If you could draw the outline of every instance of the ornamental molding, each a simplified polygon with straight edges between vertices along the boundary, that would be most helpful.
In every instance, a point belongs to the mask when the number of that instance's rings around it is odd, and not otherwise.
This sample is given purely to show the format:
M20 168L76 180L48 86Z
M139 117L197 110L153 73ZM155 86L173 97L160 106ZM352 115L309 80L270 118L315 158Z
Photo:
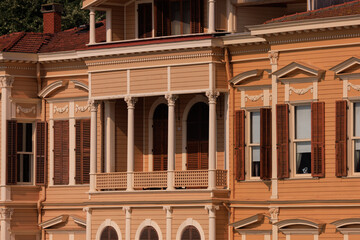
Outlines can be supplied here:
M269 52L270 50L270 48L261 48L259 49L253 49L247 50L233 51L229 52L232 54L230 55L234 55L246 53L261 52Z
M271 217L271 221L273 222L278 220L279 212L279 208L277 207L273 207L269 209L270 217Z
M127 107L130 108L134 108L136 103L138 100L137 98L129 96L126 96L124 99L124 100L127 104Z
M61 80L58 80L43 88L38 94L39 97L44 98L48 96L49 94L57 89L62 87L65 86L65 81Z
M66 112L67 114L69 111L69 106L67 105L61 108L61 107L54 106L54 111L53 109L54 114L58 113L61 114Z
M175 105L175 101L178 99L178 95L171 94L167 94L166 93L165 98L168 102L169 107L170 106L174 106Z
M0 208L0 220L7 220L11 219L13 213L13 209L11 208Z
M279 52L277 51L269 51L268 54L269 60L270 58L270 64L273 65L277 65L279 56Z
M6 88L7 87L12 87L12 85L14 81L14 77L9 75L4 75L6 76L0 76L0 87Z
M360 91L360 85L356 85L349 82L348 81L347 90L350 91L351 89L352 88L357 91Z
M23 70L36 70L36 68L32 67L27 67L11 66L0 66L0 70L10 69Z
M245 97L245 101L246 103L248 99L253 102L255 102L259 100L261 98L263 101L264 99L264 94L254 95L251 96L246 94Z
M206 95L208 98L208 100L210 104L212 103L216 103L216 99L219 97L220 93L217 91L208 91L207 90Z
M313 92L313 85L310 86L306 88L298 89L297 89L293 87L289 87L289 93L291 96L292 92L293 92L299 95L303 95L307 93L309 90L312 94Z
M97 62L87 63L87 66L95 66L108 65L125 64L129 63L148 62L155 61L168 60L187 59L195 58L210 57L217 56L221 57L225 54L221 53L200 53L196 54L191 54L171 56L156 57L148 58L139 58L133 59L119 60L109 61Z
M27 114L31 112L34 114L36 113L36 107L34 106L30 108L25 108L18 105L16 108L16 110L17 114L18 114L22 113Z
M75 111L76 113L80 112L84 112L89 111L90 113L90 105L88 104L84 106L79 106L77 103L75 106Z
M75 86L76 87L82 88L83 89L87 91L89 91L89 89L88 85L82 82L75 80L71 80L71 81Z
M90 107L90 112L96 112L99 104L99 102L92 99L91 98L88 102L88 104Z

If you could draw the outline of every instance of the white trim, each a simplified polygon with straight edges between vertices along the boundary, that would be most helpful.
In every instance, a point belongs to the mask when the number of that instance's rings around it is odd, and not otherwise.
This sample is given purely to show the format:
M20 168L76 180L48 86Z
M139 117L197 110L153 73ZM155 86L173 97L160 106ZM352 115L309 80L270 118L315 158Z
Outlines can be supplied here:
M69 185L75 185L76 167L76 154L75 150L76 146L76 131L75 127L76 121L74 117L75 115L75 105L74 101L70 101L69 104Z
M62 223L66 221L67 221L68 217L68 215L60 215L60 216L53 218L39 224L40 227L44 229L47 228L54 226L60 223Z
M81 88L87 91L89 91L89 86L82 82L77 80L71 80L71 82L73 82L76 88L77 87Z
M197 95L194 97L189 101L184 109L183 113L182 122L182 170L186 170L187 154L186 146L187 144L187 120L189 112L193 105L199 102L204 102L202 103L208 104L208 99L204 96L206 95Z
M135 9L135 39L140 39L139 37L138 26L138 5L140 4L151 3L152 5L152 37L153 39L154 35L154 5L153 0L139 0L135 1ZM142 39L144 38L140 38Z
M49 135L49 158L49 186L53 186L54 184L54 129L53 110L54 105L53 103L49 103L49 123L48 127Z
M158 224L154 221L150 219L145 219L139 226L136 232L135 236L135 240L139 240L140 239L140 235L142 231L145 227L149 226L153 227L156 231L158 235L159 239L159 240L163 240L163 236L160 228Z
M119 240L123 240L122 239L121 231L119 227L115 222L110 219L106 219L98 228L96 235L96 240L100 240L101 234L104 229L108 226L110 226L114 228L117 233L117 234L119 238Z
M38 94L39 97L44 98L46 97L52 92L59 88L63 87L65 85L65 81L61 80L58 80L43 88Z
M192 218L187 218L179 227L177 231L176 238L176 240L181 240L181 236L184 230L187 226L194 226L198 230L200 234L201 240L205 240L205 234L203 229L199 223L199 222L195 220Z
M153 171L153 151L152 153L153 147L153 119L154 113L156 109L160 104L164 104L167 105L167 101L166 101L165 97L159 97L151 106L149 111L148 120L148 137L149 135L148 142L148 171L151 172Z

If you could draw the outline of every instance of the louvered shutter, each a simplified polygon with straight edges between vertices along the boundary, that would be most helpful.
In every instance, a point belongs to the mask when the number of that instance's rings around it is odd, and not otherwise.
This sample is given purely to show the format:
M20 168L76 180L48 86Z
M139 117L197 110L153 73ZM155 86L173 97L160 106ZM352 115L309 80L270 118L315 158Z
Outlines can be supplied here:
M260 178L264 180L267 180L271 179L272 175L272 128L271 109L267 108L261 108L260 111Z
M153 154L153 167L154 171L166 171L167 169L167 120L161 119L154 119L153 130L154 134L153 135L153 147L154 145Z
M46 184L47 174L47 123L45 122L37 122L36 125L36 184L39 185L44 185Z
M187 170L198 170L199 160L199 145L197 141L188 141L187 144Z
M156 36L165 36L170 35L170 25L169 10L170 12L169 5L169 1L167 0L155 0L154 3L154 16L155 14L154 21L154 25Z
M283 178L288 178L289 176L289 106L286 104L277 104L276 107L276 112L277 118L276 122L277 132L277 152L278 178L282 179Z
M62 120L64 121L58 120L60 121L54 121L54 137L55 135L54 142L54 185L67 185L69 182L69 120Z
M235 141L234 143L235 145L234 152L235 162L234 160L235 168L235 176L236 180L240 181L241 180L245 180L245 112L244 110L240 110L235 112L235 130L234 137Z
M76 184L87 184L89 183L90 163L90 120L86 119L82 120L76 120L76 126L75 124L76 132L76 146L75 150L76 160L76 169L75 180Z
M325 102L313 102L311 105L311 167L312 177L325 177Z
M208 169L208 148L209 144L208 141L200 141L200 158L199 169Z
M203 11L204 9L203 4L203 0L191 0L191 8L190 12L191 16L191 24L190 22L191 28L191 33L199 33L203 32Z
M335 141L336 163L336 176L338 177L342 177L347 176L347 101L345 100L339 100L341 101L336 101L336 134Z
M7 149L7 183L8 185L12 185L17 183L17 121L15 120L8 120L7 123L7 145L6 143Z

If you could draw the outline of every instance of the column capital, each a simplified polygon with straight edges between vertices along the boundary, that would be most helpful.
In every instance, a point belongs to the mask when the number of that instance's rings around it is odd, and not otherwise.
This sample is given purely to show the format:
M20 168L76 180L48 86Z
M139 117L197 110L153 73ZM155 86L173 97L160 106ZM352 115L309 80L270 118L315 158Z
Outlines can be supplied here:
M166 93L165 98L168 102L169 107L170 106L174 106L175 105L175 101L178 99L178 95L171 94L167 94Z
M172 213L173 212L173 208L170 206L163 206L163 210L165 210L167 212Z
M270 210L269 211L271 218L271 222L273 223L277 222L279 214L279 208L277 207L272 207L268 209Z
M13 209L11 208L0 208L0 220L10 220L12 216L13 212Z
M90 10L90 14L89 12L90 15L95 15L95 9L93 8L88 9Z
M214 213L215 213L216 210L219 210L219 206L217 205L206 205L205 208L208 212L209 214Z
M213 103L213 104L217 102L216 101L217 97L221 94L217 91L210 91L210 90L206 92L206 97L207 95L210 104Z
M88 103L90 107L90 111L92 112L96 112L99 104L99 102L92 99L88 101Z
M132 208L130 206L126 206L122 208L124 212L125 211L127 213L131 213L132 212Z
M277 51L269 51L268 54L268 56L270 60L270 65L277 65L279 56L279 52Z
M138 100L137 98L129 96L126 96L124 99L124 100L127 104L128 109L131 108L135 108L135 105Z
M83 211L87 213L91 213L92 211L92 209L88 207L84 207L83 210Z
M14 77L9 75L3 75L5 76L0 76L0 87L4 88L8 87L12 87L12 85L14 81Z

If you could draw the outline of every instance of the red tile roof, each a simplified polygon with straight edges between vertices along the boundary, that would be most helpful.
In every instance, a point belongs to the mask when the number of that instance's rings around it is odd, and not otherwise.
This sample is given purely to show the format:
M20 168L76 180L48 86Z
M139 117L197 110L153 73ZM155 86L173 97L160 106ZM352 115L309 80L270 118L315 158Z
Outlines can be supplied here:
M343 16L360 14L360 0L355 0L355 1L343 3L344 4L335 5L311 11L303 12L285 16L278 18L273 19L265 22L265 24L272 23L286 22L302 20L309 19L325 18L330 17Z

